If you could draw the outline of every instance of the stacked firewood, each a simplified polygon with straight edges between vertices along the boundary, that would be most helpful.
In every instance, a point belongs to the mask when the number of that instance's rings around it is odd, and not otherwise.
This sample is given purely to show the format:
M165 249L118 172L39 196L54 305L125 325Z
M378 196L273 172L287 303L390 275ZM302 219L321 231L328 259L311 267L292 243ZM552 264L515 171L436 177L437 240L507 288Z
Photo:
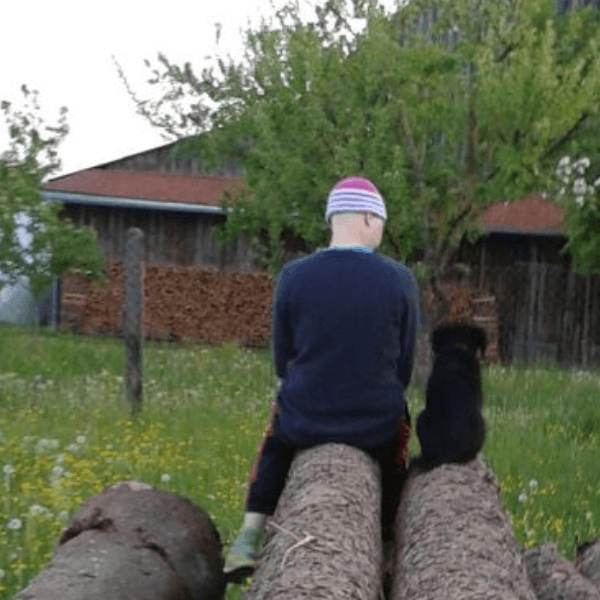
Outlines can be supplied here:
M188 338L200 341L235 341L248 345L265 345L270 335L271 318L272 280L267 274L227 272L195 267L187 267L164 264L147 264L144 270L144 295L143 322L144 336L153 339L169 339ZM122 330L122 269L120 263L109 263L107 267L107 281L105 287L96 287L79 275L70 275L63 280L61 323L83 333L120 335Z
M483 289L466 288L448 284L438 284L438 294L436 295L430 285L424 285L422 289L424 311L429 315L437 315L437 321L458 322L456 321L469 322L480 327L485 330L487 338L487 345L485 357L488 362L496 362L499 358L498 331L498 316L496 298ZM441 306L439 293L443 294L445 306Z

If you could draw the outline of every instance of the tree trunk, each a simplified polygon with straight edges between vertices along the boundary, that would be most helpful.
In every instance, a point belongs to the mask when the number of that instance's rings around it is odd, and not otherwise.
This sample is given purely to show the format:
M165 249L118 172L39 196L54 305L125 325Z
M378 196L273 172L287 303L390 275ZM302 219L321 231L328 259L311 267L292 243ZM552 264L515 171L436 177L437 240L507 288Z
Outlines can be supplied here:
M575 566L578 570L581 573L595 585L596 589L600 592L600 539L596 539L595 541L589 542L583 545L577 549L577 555L575 563Z
M275 514L268 524L266 545L244 600L304 599L376 600L381 592L382 568L382 550L380 516L380 494L379 469L375 461L360 450L341 444L325 444L298 453L293 463Z
M600 600L600 594L591 581L585 578L574 566L559 555L552 544L548 543L538 547L527 550L524 554L527 570L538 600L554 600L559 598L563 600Z
M74 517L71 526L65 530L52 558L46 567L14 600L130 600L134 598L146 600L220 600L224 596L225 587L219 535L207 515L186 499L152 489L144 484L126 481L105 490L85 503Z
M535 595L528 577L522 556L513 538L510 523L503 511L492 476L480 458L465 464L447 464L426 472L412 471L403 492L396 522L396 536L397 544L391 598L395 600L429 599L462 600L493 598L528 600L535 600Z

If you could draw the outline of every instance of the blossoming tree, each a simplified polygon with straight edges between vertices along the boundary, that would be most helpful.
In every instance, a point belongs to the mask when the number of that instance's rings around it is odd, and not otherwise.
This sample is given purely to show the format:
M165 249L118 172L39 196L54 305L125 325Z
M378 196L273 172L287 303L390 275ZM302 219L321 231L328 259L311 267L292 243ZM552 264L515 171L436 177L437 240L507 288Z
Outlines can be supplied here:
M422 262L428 272L439 273L451 262L453 249L464 235L475 237L477 219L488 203L516 199L533 190L544 189L557 161L597 109L600 90L600 27L592 27L590 20L599 18L585 8L559 17L553 0L487 2L412 0L386 15L374 0L329 0L317 9L313 22L306 22L297 2L290 1L278 11L275 20L245 34L246 59L239 63L221 57L198 74L188 62L180 67L160 55L151 80L161 91L157 101L141 100L130 90L139 112L171 135L203 134L186 140L187 155L205 160L235 157L244 167L248 193L227 203L230 212L221 232L225 242L244 232L259 250L269 270L276 270L284 258L284 241L299 240L307 252L329 241L323 216L326 194L342 175L363 174L376 182L387 202L389 216L381 250L403 261L422 252Z
M559 162L556 170L556 174L559 184L558 196L562 201L565 215L564 220L564 227L568 240L564 250L569 252L577 269L587 274L600 272L600 179L597 175L600 164L592 168L590 159L585 156L574 160L569 156L564 156Z

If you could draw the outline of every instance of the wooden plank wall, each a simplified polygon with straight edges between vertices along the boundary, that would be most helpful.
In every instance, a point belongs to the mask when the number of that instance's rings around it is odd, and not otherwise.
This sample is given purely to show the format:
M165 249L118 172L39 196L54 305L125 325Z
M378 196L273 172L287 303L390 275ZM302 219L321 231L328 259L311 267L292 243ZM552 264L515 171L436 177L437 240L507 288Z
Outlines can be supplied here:
M258 265L253 260L244 236L241 235L221 250L210 231L216 224L223 220L223 216L163 211L156 211L127 208L74 205L66 205L61 215L72 219L76 224L92 226L97 231L99 243L106 256L114 260L120 261L124 254L126 230L131 227L139 227L145 233L144 262L161 264L168 263L182 265L202 265L213 266L220 269L248 272L258 270Z
M484 290L496 299L500 355L502 360L521 360L525 362L544 360L566 366L577 366L585 368L591 365L600 366L600 276L586 276L559 265L529 261L506 266L486 267ZM480 269L474 266L468 274L454 277L456 284L467 288L480 289Z

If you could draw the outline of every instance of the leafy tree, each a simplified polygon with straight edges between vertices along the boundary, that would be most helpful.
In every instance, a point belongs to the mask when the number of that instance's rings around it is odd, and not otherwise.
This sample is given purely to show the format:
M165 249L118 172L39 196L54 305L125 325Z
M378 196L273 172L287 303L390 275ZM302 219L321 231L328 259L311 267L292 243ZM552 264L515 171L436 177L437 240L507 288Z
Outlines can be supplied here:
M220 233L225 242L244 230L262 251L265 262L274 272L285 258L284 242L294 240L307 250L326 243L328 234L323 218L326 194L336 179L349 174L362 174L374 180L387 200L389 216L382 251L403 259L420 256L430 274L441 273L451 260L454 247L463 236L477 236L476 219L489 202L519 198L523 193L548 186L559 154L579 137L584 126L596 117L600 85L600 27L579 38L587 12L555 13L553 0L463 0L447 1L413 0L389 15L368 0L329 0L317 8L314 23L300 20L298 3L290 3L276 13L275 21L246 32L246 56L241 64L221 58L197 76L188 63L179 68L162 55L154 71L154 82L171 88L154 104L134 98L141 113L173 134L192 123L201 135L188 139L182 146L187 153L218 161L224 156L237 156L244 163L247 186L242 194L224 200L230 214ZM169 97L177 108L174 117L156 115ZM177 102L191 95L188 114ZM358 31L355 20L360 19L365 26Z
M559 161L556 171L559 188L557 197L561 199L564 210L564 227L568 240L564 250L571 255L575 268L585 274L600 273L600 162L593 165L588 157L584 156L576 160L572 160L570 156L566 155Z
M59 217L60 204L42 202L39 192L43 179L61 167L57 148L68 132L66 120L67 109L62 107L57 125L45 125L39 111L38 92L21 87L24 98L23 106L15 108L8 101L1 101L0 106L8 131L11 144L9 150L0 156L0 273L5 282L13 282L24 276L28 278L30 288L35 297L39 297L49 286L54 276L60 276L72 268L78 268L87 276L102 282L105 272L104 260L98 249L95 231L88 227L78 227ZM28 249L23 247L23 241L29 242Z

